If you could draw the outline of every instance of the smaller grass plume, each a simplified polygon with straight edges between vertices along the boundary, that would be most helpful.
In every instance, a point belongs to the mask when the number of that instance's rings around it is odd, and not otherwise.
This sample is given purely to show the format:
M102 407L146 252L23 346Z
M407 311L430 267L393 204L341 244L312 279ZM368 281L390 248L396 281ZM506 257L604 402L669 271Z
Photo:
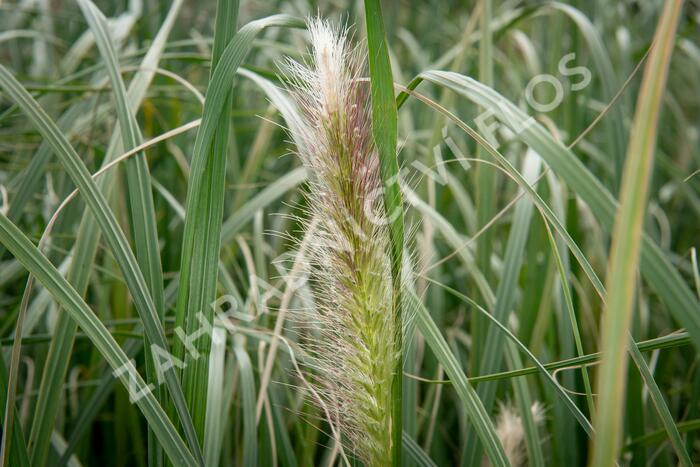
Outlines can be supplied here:
M310 248L308 265L315 305L312 309L302 311L301 321L309 324L313 331L304 346L312 358L313 382L322 401L329 409L332 424L339 428L345 446L369 467L391 465L391 388L393 372L399 355L394 350L398 330L392 318L392 291L390 239L383 206L378 154L372 138L369 87L363 77L365 53L352 45L347 28L339 27L321 19L309 19L308 28L313 46L310 59L304 62L288 61L285 67L291 82L290 91L301 111L302 124L291 129L298 155L310 173L307 217L317 221Z
M504 449L504 451L512 467L519 467L527 465L527 454L525 438L525 427L521 416L513 405L506 403L501 403L500 410L496 422L496 433ZM534 402L530 408L532 418L536 426L540 426L544 420L544 406L539 402ZM487 458L483 458L482 467L491 465Z

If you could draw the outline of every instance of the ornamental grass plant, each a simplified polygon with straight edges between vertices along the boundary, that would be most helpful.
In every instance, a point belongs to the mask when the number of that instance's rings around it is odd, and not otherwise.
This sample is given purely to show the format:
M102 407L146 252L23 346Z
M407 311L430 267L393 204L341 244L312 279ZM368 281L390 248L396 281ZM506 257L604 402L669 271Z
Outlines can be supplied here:
M0 8L0 467L58 466L235 467L630 466L691 466L700 463L700 244L700 14L695 1L334 0L330 1L174 0L4 0Z

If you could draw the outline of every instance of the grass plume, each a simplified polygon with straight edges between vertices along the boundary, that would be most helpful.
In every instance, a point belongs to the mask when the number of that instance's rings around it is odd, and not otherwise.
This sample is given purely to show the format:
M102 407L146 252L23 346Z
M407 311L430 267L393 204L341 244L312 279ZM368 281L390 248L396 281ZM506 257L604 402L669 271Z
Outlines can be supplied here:
M521 416L515 407L507 403L501 403L495 426L497 435L503 446L506 455L510 464L514 467L526 465L527 453L525 439L525 427ZM530 408L533 420L536 426L542 425L544 419L544 407L538 402L534 402ZM483 460L482 465L490 465L487 459Z
M351 47L347 31L320 19L311 19L308 26L313 47L311 60L307 63L289 62L287 67L292 77L292 92L302 112L303 124L295 138L298 143L298 155L311 173L308 195L309 216L319 220L310 254L310 270L316 303L310 318L318 326L319 338L308 348L313 356L321 396L332 409L333 423L339 426L351 450L368 466L390 465L391 441L391 381L398 356L394 350L394 342L398 332L392 318L392 286L388 228L384 220L378 155L372 139L367 83L360 81L364 56L359 49Z

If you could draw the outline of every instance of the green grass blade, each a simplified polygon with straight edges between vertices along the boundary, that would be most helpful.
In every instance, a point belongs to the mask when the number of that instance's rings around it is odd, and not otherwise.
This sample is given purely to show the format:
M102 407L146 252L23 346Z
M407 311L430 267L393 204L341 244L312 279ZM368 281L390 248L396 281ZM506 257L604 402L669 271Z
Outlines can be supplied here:
M392 72L388 49L388 44L379 0L365 0L365 20L367 31L372 110L372 133L379 157L384 204L389 224L391 247L391 267L393 286L393 303L394 325L397 330L395 347L397 362L392 383L392 412L391 416L392 430L392 463L394 467L399 467L401 463L402 407L402 370L403 366L402 337L402 318L401 281L402 257L404 245L404 218L399 179L399 171L397 155L397 108L395 99Z
M636 445L650 445L656 443L664 442L666 439L667 433L665 429L660 429L644 435L644 436L630 440L626 447L626 448L630 448ZM700 429L700 419L687 420L689 421L680 422L676 425L679 432L689 433Z
M638 349L642 352L679 347L692 344L691 340L686 332L674 332L674 333L648 340L636 342ZM599 361L601 354L597 352L584 355L580 357L574 357L547 363L542 365L545 370L550 371L570 367L585 365ZM527 367L517 370L512 370L491 374L478 376L469 378L470 382L476 384L487 381L513 378L537 373L539 371L537 367Z
M192 164L203 164L205 168L189 178L181 269L181 278L177 312L178 324L183 315L185 332L188 336L196 331L200 325L195 313L203 313L209 323L214 317L209 305L215 300L215 292L218 275L218 265L220 233L223 213L224 186L228 154L231 106L231 96L229 92L225 97L223 109L216 124L211 145L201 153L193 153ZM211 344L211 336L204 334L197 339L197 359L184 355L186 366L182 373L182 381L188 406L193 416L196 431L201 443L206 446L205 438ZM236 32L239 4L237 0L219 0L217 4L211 72L215 71L223 52ZM203 125L207 120L207 105L211 99L205 98ZM192 237L199 237L198 241L192 243L189 251L184 247ZM176 345L176 354L183 356L182 345ZM184 282L185 273L189 280ZM212 82L207 93L211 92ZM231 82L226 86L231 89ZM186 302L186 309L181 308ZM206 155L206 160L200 160Z
M66 375L77 328L75 321L66 313L61 313L58 318L44 368L36 404L35 416L30 434L30 454L34 465L45 465L49 451L51 436L55 423L60 404L60 390ZM86 216L80 223L76 240L81 247L76 249L67 276L67 280L82 297L86 293L92 264L96 255L99 238L99 230L93 216Z
M514 395L521 419L524 433L525 444L528 460L528 465L535 466L545 466L544 456L542 442L540 438L538 425L532 413L533 399L528 383L525 379L517 379L512 382ZM522 361L515 345L513 342L507 342L506 347L506 356L510 366L514 368L520 368L523 366Z
M240 68L237 73L249 79L264 91L266 96L283 117L289 130L288 135L293 138L300 133L303 123L302 119L296 106L278 86L258 73L244 68ZM294 144L300 144L297 140Z
M0 214L0 240L5 246L50 292L55 299L78 324L83 331L88 335L100 353L115 371L119 373L119 378L132 395L143 394L136 402L174 464L181 466L191 466L197 463L161 407L157 402L127 356L114 340L105 327L70 285L19 229L4 214Z
M574 241L573 241L552 211L523 177L498 151L461 121L438 105L430 104L453 120L463 129L476 139L488 152L498 160L508 173L533 200L544 217L553 225L566 241L568 245L593 283L598 284L599 280ZM542 372L549 380L569 411L575 416L583 428L590 434L592 430L590 423L560 387L542 367ZM448 239L457 234L449 235L451 226L428 206L413 195L409 195L409 199L413 205L424 211L434 219L437 227L444 233L448 233ZM540 457L537 453L538 449L532 422L529 429L528 445L536 460ZM466 250L459 240L452 240L452 245L459 253L461 257ZM516 390L520 401L525 401L529 398L521 386L517 386ZM482 293L487 299L493 295L487 285L482 286ZM510 350L508 354L512 361L517 362L517 356ZM520 343L515 342L533 358L535 357ZM479 308L488 319L494 318ZM494 299L490 299L489 306L492 306ZM469 260L464 264L468 265L474 261ZM423 102L432 103L428 99ZM452 293L455 293L451 289L447 289ZM602 285L598 288L602 290Z
M584 355L583 347L573 303L569 281L559 248L548 227L547 232L553 254L557 267L560 279L561 286L571 326L574 333L574 338L577 352L579 357ZM589 413L594 414L594 406L591 386L587 368L582 366L581 370L584 387Z
M223 210L224 178L226 164L229 98L235 73L251 48L255 36L267 26L300 27L304 24L297 19L284 15L277 15L253 21L243 26L229 42L223 34L228 35L226 21L230 20L232 3L222 2L219 13L225 17L216 33L227 44L215 66L207 91L201 124L195 139L186 205L186 213L180 273L180 286L177 303L176 326L182 327L187 335L191 335L200 325L196 314L200 312L211 323L214 311L210 305L214 300L218 270L218 262ZM198 436L203 438L205 426L208 360L210 341L208 336L203 336L194 343L201 358L191 361L184 354L184 348L180 343L175 348L177 356L185 358L187 365L182 376L188 405L192 411Z
M227 420L224 403L226 392L224 381L226 344L227 336L225 329L220 327L214 327L212 333L212 349L209 362L210 368L209 374L207 414L204 441L204 456L206 465L219 465L221 442L224 438L224 430Z
M164 308L163 279L156 224L156 218L150 181L150 175L144 152L125 161L129 200L131 229L136 249L136 257L147 284L161 323L164 319L165 312ZM103 15L90 0L79 0L78 3L95 37L98 48L104 60L116 102L117 115L122 137L123 150L131 150L141 143L140 129L130 108L126 88L120 74L118 58ZM158 466L162 464L162 453L159 446L155 445L155 437L149 427L148 434L148 449L149 465ZM145 342L147 382L157 383L157 378L149 343ZM159 386L155 394L160 403L164 402L164 393Z
M497 195L496 188L498 172L491 167L478 163L475 167L472 181L475 187L475 199L477 219L477 228L480 229L488 223L496 212ZM494 76L494 57L493 34L491 27L493 20L493 0L482 0L480 4L479 27L480 40L478 53L478 75L480 80L489 86L493 86ZM476 316L471 325L471 334L474 341L473 349L470 355L470 364L471 372L476 374L481 372L480 364L486 356L484 347L486 334L489 329L485 320L480 316ZM477 240L476 251L477 266L487 280L491 278L491 255L493 251L492 238L492 229L485 229ZM464 467L478 463L481 455L478 444L473 442L476 436L473 429L467 428L468 432L461 464ZM486 158L485 150L477 145L476 158L482 159ZM485 407L490 413L492 403L482 398L485 403Z
M144 154L141 153L129 158L125 162L130 203L131 223L136 249L136 256L147 283L157 311L162 321L164 314L164 304L162 271L158 246L158 237L155 222L155 214L148 167ZM97 44L105 64L115 97L118 120L122 137L122 146L125 151L131 150L141 143L138 124L130 108L126 88L120 74L118 58L108 31L105 17L90 0L77 0L96 39Z
M409 436L406 432L403 432L402 440L404 452L408 453L409 458L413 460L417 466L424 467L437 467L437 466L417 443L414 439Z
M48 143L42 142L24 171L16 176L12 181L11 187L16 187L16 192L7 215L11 220L16 221L22 213L26 205L37 190L42 175L51 155L51 149ZM60 129L66 133L74 126L79 117L85 115L89 110L91 104L94 105L91 101L77 103L64 112L58 120L57 123Z
M10 444L10 440L14 441L18 440L15 431L16 425L16 401L19 369L21 356L22 339L24 322L26 318L26 307L29 297L26 291L31 283L31 279L29 279L25 291L17 318L14 331L14 341L10 353L10 365L8 371L2 371L8 375L3 376L3 385L6 386L6 397L3 415L3 435L0 445L0 467L5 465L9 462L11 448ZM22 449L24 445L23 439L16 449ZM4 358L4 355L0 355L0 358Z
M496 293L493 311L493 317L501 322L505 322L513 306L517 285L518 276L522 265L524 248L527 241L533 207L532 202L528 199L521 199L516 206L504 258L503 271ZM501 334L493 327L485 327L482 339L483 345L478 373L491 373L498 370L503 359L503 340ZM485 407L489 412L494 405L496 385L490 384L484 384L479 387L477 392ZM528 184L532 184L536 179L540 165L538 156L534 155L535 163L525 164L524 178ZM470 462L477 462L473 458ZM527 163L529 157L525 159Z
M655 36L655 46L647 62L638 100L633 126L630 135L629 150L623 173L619 206L613 231L607 277L608 298L601 324L602 332L601 346L603 355L599 372L597 385L599 400L595 423L597 433L593 443L592 464L599 466L611 466L616 464L622 436L622 410L624 406L627 357L626 353L627 339L635 297L636 279L646 207L648 187L656 144L659 114L675 38L675 32L682 5L682 0L666 2Z
M438 360L443 366L469 417L483 445L491 464L495 466L510 466L500 441L496 435L492 421L483 406L474 389L469 383L463 372L459 363L450 349L445 339L425 308L413 291L404 288L404 298L408 307L414 313L417 327L426 339L426 343L431 349Z
M21 467L29 467L29 458L26 444L21 426L17 425L12 428L10 435L12 440L7 442L7 452L12 464ZM8 393L8 376L4 356L0 356L0 395ZM0 396L0 414L5 414L7 410L7 398ZM5 425L2 425L3 436L7 438L7 433L11 430L7 430ZM15 407L11 408L15 412L12 417L15 421L18 419Z
M692 461L684 443L680 436L679 430L673 418L661 392L643 356L635 343L630 336L629 343L629 351L632 359L636 364L647 387L651 398L656 408L661 421L679 460L679 464L685 467L689 467L693 465Z
M241 445L243 452L243 458L242 465L246 467L257 467L258 452L257 445L258 441L255 408L256 404L255 393L255 384L252 366L249 356L243 346L241 336L238 336L235 340L233 348L238 364L240 372L241 396L241 403L243 414L243 442Z

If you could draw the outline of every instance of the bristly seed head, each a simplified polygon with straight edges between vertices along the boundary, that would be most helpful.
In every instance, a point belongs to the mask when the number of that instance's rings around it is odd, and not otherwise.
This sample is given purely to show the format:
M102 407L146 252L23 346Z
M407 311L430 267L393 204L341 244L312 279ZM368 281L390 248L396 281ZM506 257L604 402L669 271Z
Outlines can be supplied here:
M496 433L503 447L510 464L514 467L519 467L525 465L527 460L527 453L525 443L525 428L523 424L522 418L515 407L506 403L501 403L500 410L496 422ZM541 403L535 401L530 408L533 421L536 425L540 425L544 420L544 409ZM484 458L481 466L486 466L490 465L488 459Z
M303 124L294 132L298 155L309 170L308 216L318 220L310 253L309 269L316 306L313 310L305 310L299 320L310 323L315 333L305 346L313 358L314 381L325 404L331 408L331 423L339 427L348 448L369 467L390 465L391 448L391 382L397 358L394 344L397 334L391 311L392 297L388 231L384 223L376 220L384 218L378 156L372 140L368 85L360 80L364 55L350 46L347 29L340 29L321 19L311 19L308 26L313 46L310 62L306 63L290 61L286 64L292 83L291 92L302 113Z

